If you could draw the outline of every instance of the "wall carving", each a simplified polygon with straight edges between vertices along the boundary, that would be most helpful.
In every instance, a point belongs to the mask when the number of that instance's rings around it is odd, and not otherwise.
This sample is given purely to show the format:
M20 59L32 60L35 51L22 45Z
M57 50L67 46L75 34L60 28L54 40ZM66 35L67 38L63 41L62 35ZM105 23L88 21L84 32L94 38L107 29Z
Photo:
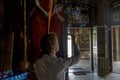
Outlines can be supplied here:
M69 5L68 6L65 10L65 15L67 16L65 16L67 20L67 22L69 27L80 26L86 26L86 23L87 25L90 21L90 16L89 18L90 13L89 15L90 7L87 3L72 3Z

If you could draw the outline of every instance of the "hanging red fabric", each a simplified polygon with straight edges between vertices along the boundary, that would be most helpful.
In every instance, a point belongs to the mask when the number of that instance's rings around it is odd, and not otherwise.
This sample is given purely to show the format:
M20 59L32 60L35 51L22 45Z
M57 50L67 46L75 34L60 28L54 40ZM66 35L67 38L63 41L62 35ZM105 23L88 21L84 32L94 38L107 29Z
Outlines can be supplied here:
M48 23L48 18L45 16L43 14L39 9L35 9L37 10L35 11L32 23L32 31L31 29L32 33L32 37L33 51L33 57L34 57L33 61L35 61L39 55L40 51L40 43L41 37L45 34L49 32ZM50 13L50 5L48 4L51 4L51 0L40 0L40 3L39 3L42 8L46 11L48 12L49 15Z

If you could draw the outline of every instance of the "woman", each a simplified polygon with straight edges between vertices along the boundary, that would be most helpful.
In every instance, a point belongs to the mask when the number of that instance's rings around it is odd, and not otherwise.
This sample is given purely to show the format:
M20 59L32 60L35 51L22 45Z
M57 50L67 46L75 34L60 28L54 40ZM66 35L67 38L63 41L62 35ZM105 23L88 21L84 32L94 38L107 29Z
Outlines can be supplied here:
M33 61L35 61L36 57L37 59L38 54L40 51L40 40L42 36L46 33L48 33L48 24L50 23L49 19L51 16L50 15L52 14L51 10L52 12L53 1L51 0L35 0L36 10L35 10L32 22L32 30L31 28L32 33L32 37L33 51L33 56L34 54L33 58L34 57Z
M70 58L57 58L56 56L56 52L59 51L59 45L57 35L54 33L50 33L45 35L41 38L41 52L40 56L37 60L35 64L35 72L38 79L39 80L65 80L65 72L68 67L79 62L80 56L79 50L76 44L76 42L75 37L73 40L75 55Z

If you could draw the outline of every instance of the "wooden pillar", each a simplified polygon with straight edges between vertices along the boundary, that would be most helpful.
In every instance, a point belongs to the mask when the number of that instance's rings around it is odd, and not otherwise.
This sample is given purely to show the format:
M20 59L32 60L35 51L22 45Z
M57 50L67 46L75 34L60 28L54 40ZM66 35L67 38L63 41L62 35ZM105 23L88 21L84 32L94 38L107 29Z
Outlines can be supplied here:
M107 14L108 16L107 9L107 2L106 4L105 0L98 0L97 3L97 10L96 8L97 13L96 16L97 14L96 18L96 22L98 26L103 26L107 24L107 16L108 18Z
M108 73L109 71L109 56L108 43L108 31L106 27L104 26L100 26L102 27L98 27L97 30L97 37L98 43L97 41L98 45L98 74L100 75L104 75Z
M26 37L27 28L26 15L26 0L22 0L24 1L24 61L25 65L24 63L25 66L24 66L26 70L27 66L27 35Z
M119 33L119 27L116 27L116 33L115 31L116 35L116 59L117 61L120 60L120 55L119 57L120 50L119 52L120 48L120 44L119 37L120 36Z
M50 26L52 14L53 2L53 0L51 0L49 5L50 9L48 13L48 34L50 31Z
M109 39L108 35L109 31L108 30L108 26L105 25L108 25L108 20L107 22L108 16L108 10L107 12L108 8L107 1L105 0L97 0L97 15L96 13L97 17L96 15L97 30L97 44L98 48L97 46L98 50L98 73L99 75L103 75L109 72L109 45L108 42L109 44Z

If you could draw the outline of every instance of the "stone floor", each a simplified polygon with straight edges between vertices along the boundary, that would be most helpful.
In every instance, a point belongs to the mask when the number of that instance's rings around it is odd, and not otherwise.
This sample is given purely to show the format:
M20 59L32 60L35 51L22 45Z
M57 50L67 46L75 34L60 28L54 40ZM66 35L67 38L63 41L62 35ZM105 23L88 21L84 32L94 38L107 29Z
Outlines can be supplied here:
M70 67L68 70L68 79L66 80L120 80L120 62L119 61L117 62L113 62L113 68L114 66L113 71L112 73L109 73L104 76L100 76L96 73L98 72L92 72L91 69L90 61L88 60L82 60L77 64L75 65Z
M119 73L120 75L120 61L114 61L113 64L113 72L115 73Z
M74 75L73 73L69 73L68 76L68 80L120 80L120 74L112 73L110 73L105 76L98 76L98 74L96 73L88 73L84 75Z

